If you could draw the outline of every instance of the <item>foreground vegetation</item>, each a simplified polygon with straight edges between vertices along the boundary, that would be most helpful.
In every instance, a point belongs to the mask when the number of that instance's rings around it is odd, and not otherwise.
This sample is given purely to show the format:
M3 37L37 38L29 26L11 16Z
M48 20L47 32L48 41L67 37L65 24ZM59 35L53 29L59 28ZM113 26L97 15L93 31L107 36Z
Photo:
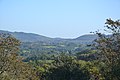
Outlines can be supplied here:
M0 34L0 80L120 80L120 20L114 21L110 19L107 19L106 23L106 32L110 32L110 35L106 35L99 32L97 31L93 33L98 35L98 39L97 39L90 45L88 46L91 46L91 49L80 52L75 54L71 54L65 53L51 55L49 54L39 55L39 57L33 56L31 58L27 58L27 59L20 56L16 53L19 53L19 48L20 42L15 38L8 34Z

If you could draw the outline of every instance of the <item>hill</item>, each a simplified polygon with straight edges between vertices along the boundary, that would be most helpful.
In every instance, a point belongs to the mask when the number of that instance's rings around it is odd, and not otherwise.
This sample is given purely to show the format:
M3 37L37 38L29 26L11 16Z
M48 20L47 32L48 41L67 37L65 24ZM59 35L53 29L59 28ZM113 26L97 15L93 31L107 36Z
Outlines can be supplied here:
M40 35L32 33L18 32L12 32L8 31L0 30L0 33L8 33L12 35L16 38L22 42L32 42L43 41L47 41L51 40L51 38Z
M40 42L38 41L47 42L58 42L65 41L63 42L67 41L70 42L68 41L72 42L85 43L89 43L93 41L93 40L97 38L97 35L93 35L89 34L87 35L83 35L79 37L74 39L70 39L56 38L52 38L40 35L32 33L18 32L12 32L8 31L0 30L0 33L8 33L12 35L16 38L22 42Z
M92 35L88 34L89 35L84 35L74 39L70 39L56 38L51 38L44 36L32 33L18 32L12 32L0 30L0 33L8 33L12 35L16 38L22 42L20 48L20 53L19 53L20 55L28 57L29 56L43 54L53 54L66 53L70 53L74 54L81 51L88 49L89 49L89 47L85 45L92 43L93 40L97 38L97 36L96 35Z

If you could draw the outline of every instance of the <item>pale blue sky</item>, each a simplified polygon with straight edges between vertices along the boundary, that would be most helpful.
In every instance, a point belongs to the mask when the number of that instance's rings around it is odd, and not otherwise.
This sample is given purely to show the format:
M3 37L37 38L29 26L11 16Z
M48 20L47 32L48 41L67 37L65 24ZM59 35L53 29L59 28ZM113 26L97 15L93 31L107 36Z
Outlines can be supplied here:
M17 31L27 32L31 33L35 33L46 36L51 37L73 38L74 38L84 34L89 34L89 32L94 31L98 29L102 29L104 25L105 21L105 19L110 18L117 20L115 19L120 19L120 0L0 0L0 30Z

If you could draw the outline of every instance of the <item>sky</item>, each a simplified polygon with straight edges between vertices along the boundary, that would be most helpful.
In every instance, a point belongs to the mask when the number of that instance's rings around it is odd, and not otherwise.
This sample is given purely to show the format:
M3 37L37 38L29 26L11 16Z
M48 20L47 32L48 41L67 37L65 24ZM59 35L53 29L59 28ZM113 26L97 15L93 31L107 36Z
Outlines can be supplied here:
M95 31L99 29L103 29L104 27L105 20L108 18L112 18L114 20L120 19L120 0L0 0L0 30L5 30L15 32L13 31L21 32L34 33L50 37L54 38L58 37L63 38L75 38L82 35L87 34L88 34L92 31Z

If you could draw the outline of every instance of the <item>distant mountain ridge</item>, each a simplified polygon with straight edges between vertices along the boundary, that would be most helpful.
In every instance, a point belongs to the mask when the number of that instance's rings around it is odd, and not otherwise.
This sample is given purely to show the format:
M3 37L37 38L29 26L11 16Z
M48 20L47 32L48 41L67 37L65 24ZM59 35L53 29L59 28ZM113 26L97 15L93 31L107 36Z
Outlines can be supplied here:
M53 39L51 38L40 35L32 33L18 32L12 32L8 31L0 30L0 33L8 33L12 35L16 38L23 42L32 42L43 41L47 41Z
M97 38L97 35L90 34L84 35L81 36L74 39L70 39L56 38L52 38L40 35L32 33L18 32L12 32L8 31L0 30L0 33L8 33L12 35L16 38L23 42L36 42L40 41L45 42L55 42L68 41L66 42L70 41L68 42L79 43L89 43L93 41L93 40Z
M53 54L68 53L73 54L77 53L81 51L83 51L87 49L88 49L92 48L88 46L87 45L92 43L94 39L98 38L97 37L96 35L86 34L88 35L83 35L79 37L72 39L56 38L52 38L36 34L32 33L18 32L12 32L8 31L0 30L0 33L7 33L12 35L16 38L22 42L20 46L20 53L17 53L20 55L26 57L35 56L33 55L48 54Z

